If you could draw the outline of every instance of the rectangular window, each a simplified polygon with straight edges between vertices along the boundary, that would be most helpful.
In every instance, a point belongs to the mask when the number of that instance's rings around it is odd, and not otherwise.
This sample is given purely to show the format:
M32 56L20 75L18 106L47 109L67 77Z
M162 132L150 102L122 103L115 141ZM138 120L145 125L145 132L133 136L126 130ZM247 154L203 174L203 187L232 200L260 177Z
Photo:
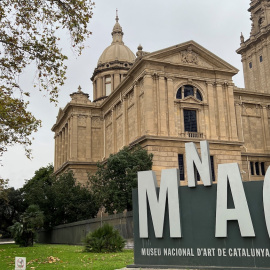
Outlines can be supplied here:
M214 164L214 157L212 156L210 156L210 161L211 171L212 179L213 183L215 181L215 177ZM195 171L195 175L198 182L199 181L201 180L200 177L200 176L195 166L194 167Z
M249 67L251 70L252 66L252 62L249 62Z
M110 95L111 93L111 77L110 76L106 76L105 79L105 84L106 96Z
M255 169L256 175L260 175L259 164L259 162L255 162Z
M211 170L212 176L212 180L213 182L216 181L215 178L215 173L214 160L214 156L210 156Z
M261 63L263 60L263 56L261 55L259 58Z
M250 162L250 169L251 175L254 175L254 163L252 162Z
M196 111L194 110L184 110L184 125L185 131L190 132L197 132L197 122Z
M184 169L184 155L182 154L178 154L178 164L179 168L180 180L185 180Z
M196 180L198 181L202 180L200 178L200 176L199 172L198 172L196 167L194 165L195 174Z
M262 175L265 175L265 163L263 162L261 162L261 171Z

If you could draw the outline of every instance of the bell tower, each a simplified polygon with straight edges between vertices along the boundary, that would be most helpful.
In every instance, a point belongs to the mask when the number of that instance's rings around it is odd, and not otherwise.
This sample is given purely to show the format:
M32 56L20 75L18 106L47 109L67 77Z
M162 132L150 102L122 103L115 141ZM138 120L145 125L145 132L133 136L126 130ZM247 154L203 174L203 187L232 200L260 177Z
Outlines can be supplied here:
M270 94L270 82L269 78L270 70L270 0L251 0L250 4L250 8L247 10L250 12L251 28L250 36L246 41L243 35L240 36L241 46L236 52L242 56L243 67L245 86L246 90L249 91L261 93L266 93Z

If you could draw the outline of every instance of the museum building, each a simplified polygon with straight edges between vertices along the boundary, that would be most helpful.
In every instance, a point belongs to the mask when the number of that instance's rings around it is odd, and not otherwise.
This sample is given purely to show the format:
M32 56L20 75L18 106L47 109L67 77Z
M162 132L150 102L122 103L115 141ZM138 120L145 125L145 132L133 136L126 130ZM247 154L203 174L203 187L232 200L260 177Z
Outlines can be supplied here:
M242 58L245 88L235 87L232 78L239 71L234 67L195 42L190 41L150 53L144 51L141 45L135 55L123 42L123 32L117 15L112 34L112 43L103 51L91 78L93 85L93 101L89 101L89 95L79 90L70 95L72 100L58 113L57 120L52 129L55 134L55 156L54 160L55 174L59 174L69 169L73 170L77 181L84 183L87 179L87 174L95 172L97 162L105 162L109 155L117 152L125 146L140 145L149 152L153 153L153 168L159 180L162 169L179 168L181 182L186 185L185 143L191 141L196 143L198 150L201 139L209 141L213 181L217 180L217 165L223 163L239 163L243 181L262 180L266 170L270 163L270 4L270 0L252 0L249 8L252 24L250 36L246 41L241 34L241 44L237 52Z

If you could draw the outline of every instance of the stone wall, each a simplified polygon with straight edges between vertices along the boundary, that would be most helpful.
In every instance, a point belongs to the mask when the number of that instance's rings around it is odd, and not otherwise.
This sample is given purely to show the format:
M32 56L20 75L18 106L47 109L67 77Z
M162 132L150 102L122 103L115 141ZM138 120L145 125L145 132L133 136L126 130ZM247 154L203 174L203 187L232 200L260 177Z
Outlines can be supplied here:
M114 228L118 230L124 239L133 239L133 213L131 212L121 214L117 214L104 217L100 217L72 223L55 226L52 230L48 231L43 230L38 233L38 241L36 241L40 243L53 244L64 244L81 245L83 240L88 233L93 231L102 226L102 224L107 223L111 224Z

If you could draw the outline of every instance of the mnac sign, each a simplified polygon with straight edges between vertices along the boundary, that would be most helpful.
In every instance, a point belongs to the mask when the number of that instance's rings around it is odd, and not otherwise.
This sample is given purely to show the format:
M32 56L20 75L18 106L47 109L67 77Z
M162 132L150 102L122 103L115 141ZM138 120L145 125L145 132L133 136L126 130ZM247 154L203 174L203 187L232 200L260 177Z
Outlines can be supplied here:
M186 143L186 157L188 176L188 186L179 186L179 174L177 169L163 170L161 177L160 188L158 188L154 171L138 172L138 189L133 191L134 231L134 265L129 267L201 269L270 269L270 168L266 173L264 181L248 182L242 182L241 176L238 164L219 164L218 169L218 184L212 184L208 141L200 142L201 155L198 154L195 143ZM195 165L204 185L197 186L194 167Z

